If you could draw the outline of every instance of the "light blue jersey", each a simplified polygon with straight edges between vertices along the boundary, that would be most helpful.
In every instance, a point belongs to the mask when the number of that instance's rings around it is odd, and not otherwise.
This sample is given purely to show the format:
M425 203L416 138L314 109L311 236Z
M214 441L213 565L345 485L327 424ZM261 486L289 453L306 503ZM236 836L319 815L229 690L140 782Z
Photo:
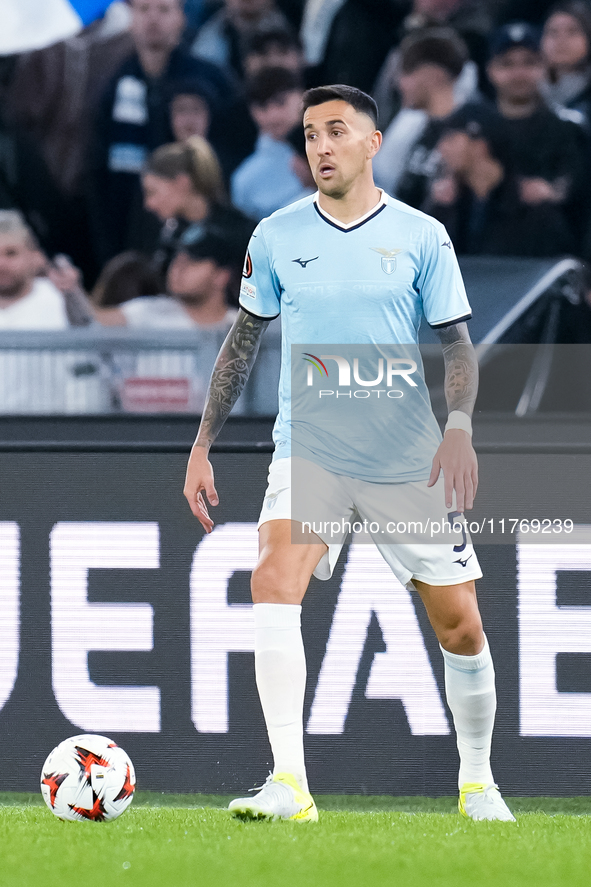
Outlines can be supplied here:
M374 482L401 482L427 479L441 435L430 404L417 345L419 327L423 316L432 327L441 327L469 319L471 313L454 250L444 227L434 219L384 194L380 203L364 217L347 226L320 210L316 196L307 197L262 220L253 234L246 259L239 304L250 314L269 319L282 314L282 362L279 389L279 412L274 430L275 458L287 457L293 450L333 472ZM379 399L389 408L371 409L362 405ZM350 347L338 350L338 346L364 345L357 358ZM331 417L320 428L315 417L322 414ZM310 410L310 396L317 397L317 406ZM369 346L376 346L373 365Z

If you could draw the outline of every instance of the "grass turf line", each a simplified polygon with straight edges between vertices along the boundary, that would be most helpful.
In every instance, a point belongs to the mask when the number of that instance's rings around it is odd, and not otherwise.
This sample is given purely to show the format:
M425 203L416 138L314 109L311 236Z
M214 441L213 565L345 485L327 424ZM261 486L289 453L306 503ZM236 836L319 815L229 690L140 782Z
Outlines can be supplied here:
M457 813L457 796L433 798L415 796L319 795L315 793L314 797L319 810L359 812L375 812L384 811L421 813ZM225 809L235 794L177 794L146 791L136 791L132 806L200 808L208 807ZM591 798L586 796L564 798L540 797L513 798L504 795L514 813L535 813L581 815L591 815ZM40 793L0 792L0 806L46 806Z
M315 825L288 823L241 823L219 808L197 806L206 796L172 796L185 802L164 807L162 800L172 798L145 791L120 819L106 824L60 822L32 795L0 795L0 866L1 887L61 887L72 884L88 887L194 887L198 885L256 887L300 887L384 887L399 883L409 887L557 887L588 887L591 868L591 831L587 816L543 812L518 814L518 823L472 823L449 811L456 799L324 797L349 809L329 809L321 802L321 821ZM588 799L509 799L516 813L522 804L574 809L573 802L579 802L579 812L590 808ZM356 804L373 805L374 812L358 811ZM443 812L421 812L436 807Z

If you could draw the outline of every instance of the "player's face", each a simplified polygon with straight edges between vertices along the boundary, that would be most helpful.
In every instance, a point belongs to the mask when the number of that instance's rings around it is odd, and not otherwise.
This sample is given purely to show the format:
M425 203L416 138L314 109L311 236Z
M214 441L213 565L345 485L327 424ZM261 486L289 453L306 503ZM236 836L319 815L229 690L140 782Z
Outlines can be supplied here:
M209 259L194 260L184 252L179 252L173 260L169 268L167 279L168 291L175 296L188 304L199 305L205 303L218 288L220 275L225 277L226 273L225 269L220 269L213 260Z
M23 237L17 235L1 234L0 239L0 298L12 298L22 295L27 291L35 276L37 268L38 253L27 244Z
M172 49L178 45L184 27L185 21L181 0L131 0L132 17L130 30L138 49L165 50Z
M190 181L187 175L180 175L173 179L167 179L147 172L142 179L142 183L144 194L144 207L156 215L163 221L167 219L183 215L183 211L191 188Z
M306 141L306 152L315 183L323 194L338 199L344 197L357 179L365 173L381 143L381 136L374 128L373 123L368 116L357 111L345 101L334 100L307 109L304 116L304 129Z
M544 69L541 56L532 50L524 47L515 47L492 59L487 68L489 78L496 90L498 97L511 101L531 101L537 96L540 83L544 76Z

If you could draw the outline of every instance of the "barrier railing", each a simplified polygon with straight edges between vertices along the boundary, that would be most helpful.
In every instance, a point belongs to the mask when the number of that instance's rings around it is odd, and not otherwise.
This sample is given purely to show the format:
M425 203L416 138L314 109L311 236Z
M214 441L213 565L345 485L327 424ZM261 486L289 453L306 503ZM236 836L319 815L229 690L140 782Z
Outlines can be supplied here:
M0 414L98 414L124 412L154 413L169 412L199 413L203 405L212 368L225 334L218 331L151 331L147 333L123 329L75 328L61 332L0 332ZM233 411L235 415L271 416L277 413L277 388L280 364L280 327L274 322L265 333L258 358L250 379Z

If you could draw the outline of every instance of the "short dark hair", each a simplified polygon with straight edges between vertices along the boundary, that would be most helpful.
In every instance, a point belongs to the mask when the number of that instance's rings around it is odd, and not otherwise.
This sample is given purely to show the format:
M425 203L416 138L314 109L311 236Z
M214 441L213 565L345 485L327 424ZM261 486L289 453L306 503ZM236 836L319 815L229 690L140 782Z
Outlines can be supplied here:
M340 100L350 105L357 111L368 115L377 129L378 122L378 108L374 99L364 92L352 86L340 84L311 88L304 93L303 100L303 108L304 112L309 108L331 101Z
M248 80L246 84L246 95L248 103L263 106L278 96L289 92L302 90L303 86L299 75L285 68L279 67L270 67L262 69Z
M424 29L408 35L402 42L400 46L400 59L402 72L408 74L412 73L421 66L430 64L442 67L454 80L459 76L469 56L467 46L460 36L450 28L434 27Z
M192 95L201 98L206 104L211 112L216 103L214 92L208 83L188 77L177 79L169 83L165 90L167 98L171 103L178 95Z
M278 47L285 52L293 50L302 51L302 44L297 34L290 29L279 27L258 30L252 36L247 46L246 54L265 55L268 51L270 47Z

